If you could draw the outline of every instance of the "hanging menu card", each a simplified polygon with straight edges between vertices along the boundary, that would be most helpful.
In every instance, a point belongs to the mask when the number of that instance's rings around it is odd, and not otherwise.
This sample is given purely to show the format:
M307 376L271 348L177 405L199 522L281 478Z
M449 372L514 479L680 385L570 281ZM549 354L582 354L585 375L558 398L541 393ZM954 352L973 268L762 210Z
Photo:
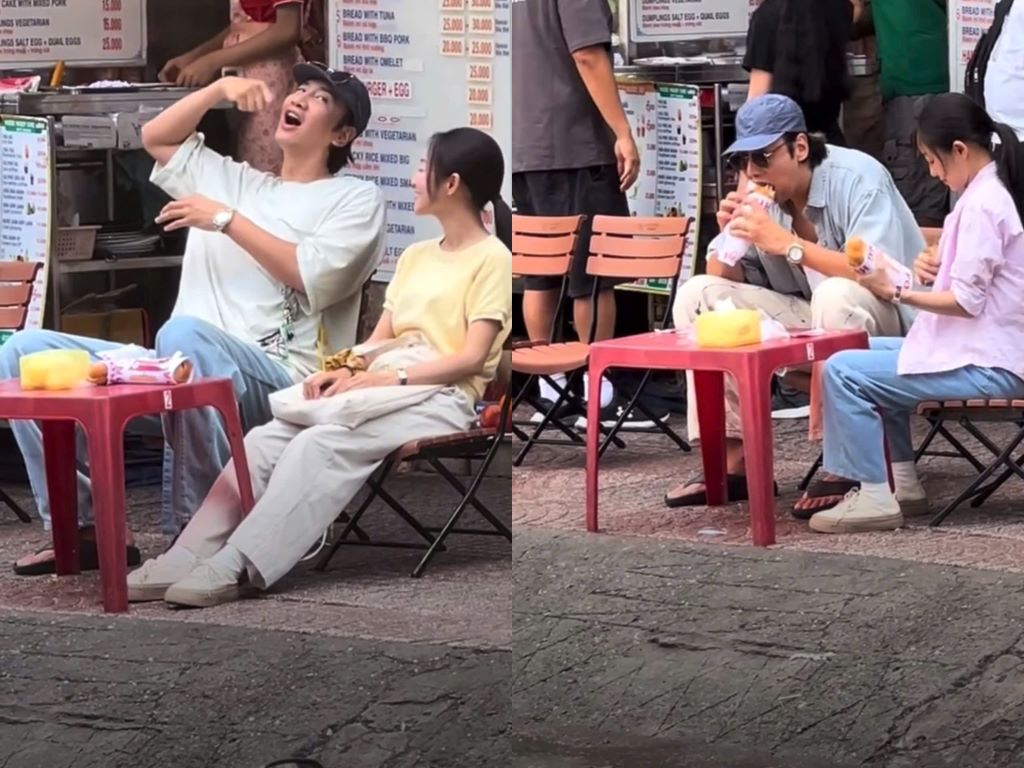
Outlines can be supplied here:
M966 73L966 67L980 38L992 24L996 0L954 0L951 7L949 30L950 67L951 91L963 92Z
M52 67L58 60L70 65L83 64L123 65L143 64L146 57L146 0L0 0L0 70L33 67Z
M34 285L25 326L30 329L42 327L52 220L51 133L48 119L0 115L0 261L24 261L44 264Z
M621 99L635 137L641 157L641 176L627 195L633 216L682 216L691 220L680 276L683 280L692 275L695 266L701 205L702 163L702 142L700 92L697 87L677 84L621 83L619 87ZM668 281L645 281L640 286L653 291L668 291Z
M631 0L630 20L634 42L741 37L746 34L751 11L756 5L756 0Z
M399 256L410 244L440 234L435 220L414 215L414 196L411 179L423 159L431 134L469 125L492 134L503 149L508 166L511 140L509 0L332 0L331 65L355 74L366 83L373 103L373 116L366 132L355 145L351 173L375 182L382 188L388 207L386 256L377 276L389 279ZM509 179L506 173L506 200Z

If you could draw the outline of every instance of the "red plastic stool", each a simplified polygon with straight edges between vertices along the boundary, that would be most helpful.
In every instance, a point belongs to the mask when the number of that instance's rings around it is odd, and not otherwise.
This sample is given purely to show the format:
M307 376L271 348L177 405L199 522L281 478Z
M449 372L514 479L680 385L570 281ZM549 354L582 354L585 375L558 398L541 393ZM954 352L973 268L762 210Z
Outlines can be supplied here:
M128 610L127 585L125 493L123 442L125 426L133 418L210 406L218 410L224 421L235 466L243 509L246 515L254 505L240 419L231 381L224 378L174 386L121 385L105 387L84 387L60 392L22 391L17 381L0 381L0 419L41 421L57 575L77 574L79 570L75 423L82 427L87 437L90 470L104 609L108 613Z

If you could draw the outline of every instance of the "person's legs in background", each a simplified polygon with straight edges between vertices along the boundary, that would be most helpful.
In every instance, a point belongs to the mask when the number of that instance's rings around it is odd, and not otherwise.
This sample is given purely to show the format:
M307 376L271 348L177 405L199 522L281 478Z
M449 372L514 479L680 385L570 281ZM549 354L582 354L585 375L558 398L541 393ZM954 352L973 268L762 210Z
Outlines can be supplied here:
M917 122L921 112L932 96L899 96L884 102L884 115L886 139L883 151L883 162L891 173L898 189L922 227L942 227L949 208L949 189L940 181L931 177L927 164L918 151L915 138Z

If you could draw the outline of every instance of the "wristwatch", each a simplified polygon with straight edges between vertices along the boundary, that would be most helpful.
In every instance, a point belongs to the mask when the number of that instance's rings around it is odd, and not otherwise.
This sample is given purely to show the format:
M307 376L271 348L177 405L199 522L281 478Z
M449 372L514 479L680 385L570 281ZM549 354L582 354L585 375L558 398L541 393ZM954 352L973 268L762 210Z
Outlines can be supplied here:
M404 386L408 384L408 374L405 368L398 368L395 372L399 381L399 385Z
M798 242L791 245L786 252L786 257L790 264L797 267L801 266L804 256L804 247Z
M213 215L213 223L214 230L222 234L230 224L233 219L235 212L231 209L224 209Z

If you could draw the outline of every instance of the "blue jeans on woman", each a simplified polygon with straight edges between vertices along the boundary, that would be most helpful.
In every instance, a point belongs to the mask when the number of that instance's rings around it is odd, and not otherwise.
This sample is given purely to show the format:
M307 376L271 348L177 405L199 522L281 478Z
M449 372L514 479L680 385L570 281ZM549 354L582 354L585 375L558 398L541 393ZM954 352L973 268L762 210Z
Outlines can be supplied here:
M165 534L176 535L189 520L230 458L230 448L221 418L213 408L205 408L169 415L148 417L134 421L128 426L133 433L165 436L161 524ZM193 363L196 376L207 378L229 378L233 381L244 431L266 423L271 417L268 394L293 384L289 371L255 345L243 342L207 322L191 317L175 317L162 327L156 337L156 354L166 357L180 350ZM20 356L35 352L58 349L85 350L93 356L122 346L116 343L39 330L18 332L0 348L0 378L18 378ZM51 526L41 431L36 422L14 421L11 426L26 465L39 514L46 528ZM80 526L92 525L92 501L88 476L78 472L78 505ZM87 466L87 453L79 432L78 460L80 466Z
M903 338L872 338L869 350L845 351L830 358L825 365L823 380L824 467L826 471L847 479L868 483L887 483L888 476L883 439L888 441L890 462L895 463L915 461L910 420L919 403L930 400L1001 399L1024 398L1024 381L1006 370L969 366L941 373L902 375L897 373L898 355L904 342Z

